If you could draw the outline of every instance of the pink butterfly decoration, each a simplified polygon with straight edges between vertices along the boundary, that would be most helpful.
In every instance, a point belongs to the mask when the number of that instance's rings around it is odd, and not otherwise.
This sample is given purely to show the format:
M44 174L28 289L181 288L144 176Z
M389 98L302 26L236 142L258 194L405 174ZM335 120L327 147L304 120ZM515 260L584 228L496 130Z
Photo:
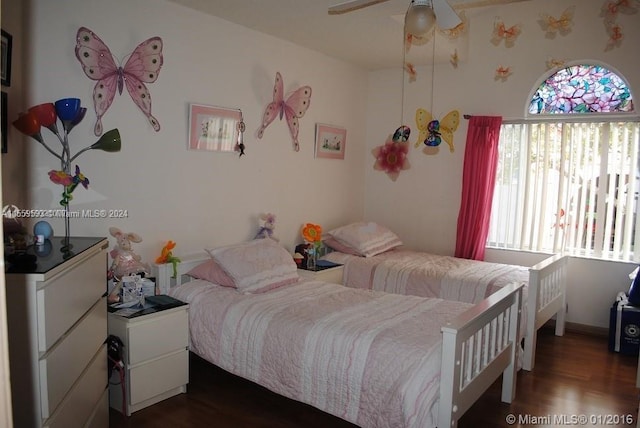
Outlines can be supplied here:
M258 132L257 137L261 139L265 130L273 121L278 115L281 121L283 116L285 116L293 142L295 151L299 151L298 132L299 134L299 118L303 117L310 105L310 99L312 91L310 86L303 86L294 91L285 101L284 96L283 80L281 74L277 71L273 93L273 101L268 104L263 115L262 124Z
M77 31L75 53L77 58L80 62L87 77L97 81L93 93L94 108L97 116L97 121L93 131L97 137L103 133L102 118L113 102L117 90L120 95L125 85L133 101L147 117L156 132L160 130L160 125L158 121L151 113L151 98L149 90L144 83L155 83L163 63L162 49L163 43L161 37L152 37L139 44L130 55L124 66L119 66L110 50L100 38L87 28L82 27Z

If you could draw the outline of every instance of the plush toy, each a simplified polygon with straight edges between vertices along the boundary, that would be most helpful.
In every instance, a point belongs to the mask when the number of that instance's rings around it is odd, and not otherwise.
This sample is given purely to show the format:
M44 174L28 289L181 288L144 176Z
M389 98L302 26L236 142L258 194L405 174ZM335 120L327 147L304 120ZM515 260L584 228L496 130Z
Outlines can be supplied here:
M128 275L142 273L148 274L150 271L148 264L141 262L141 257L132 251L132 243L137 243L142 242L142 238L135 233L125 233L115 227L109 227L109 233L118 240L116 245L110 254L113 259L110 270L114 278L118 279Z
M260 228L254 239L270 238L276 241L280 241L273 235L275 227L275 215L271 213L265 213L260 216Z

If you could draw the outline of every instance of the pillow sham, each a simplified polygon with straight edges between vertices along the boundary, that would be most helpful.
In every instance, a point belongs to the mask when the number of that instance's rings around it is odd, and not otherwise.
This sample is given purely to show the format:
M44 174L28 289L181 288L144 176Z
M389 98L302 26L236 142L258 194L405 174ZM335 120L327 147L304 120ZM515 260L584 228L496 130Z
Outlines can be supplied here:
M325 245L331 248L336 251L347 254L358 256L363 256L358 251L347 245L343 244L334 238L329 237L323 241Z
M373 222L355 222L329 231L327 235L344 245L350 247L364 257L371 257L402 245L403 244L397 235L385 227Z
M213 258L202 263L190 270L187 274L193 278L205 280L218 285L222 286L236 288L235 284L233 280L219 265Z
M261 293L279 287L297 282L299 278L296 265L292 257L282 246L272 239L258 239L253 241L206 250L233 281L238 291L245 293Z

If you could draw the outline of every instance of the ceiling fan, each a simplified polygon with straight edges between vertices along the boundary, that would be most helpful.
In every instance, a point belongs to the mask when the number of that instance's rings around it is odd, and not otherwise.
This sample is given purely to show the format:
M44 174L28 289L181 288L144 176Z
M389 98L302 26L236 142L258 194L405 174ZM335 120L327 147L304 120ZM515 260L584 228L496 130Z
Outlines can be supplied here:
M412 0L405 16L405 24L407 31L415 35L422 34L431 29L436 22L442 30L454 28L462 22L455 10L461 10L494 5L520 2L529 0L486 0L474 1L458 4L453 7L449 4L447 0ZM390 0L349 0L329 7L328 12L331 15L343 14Z

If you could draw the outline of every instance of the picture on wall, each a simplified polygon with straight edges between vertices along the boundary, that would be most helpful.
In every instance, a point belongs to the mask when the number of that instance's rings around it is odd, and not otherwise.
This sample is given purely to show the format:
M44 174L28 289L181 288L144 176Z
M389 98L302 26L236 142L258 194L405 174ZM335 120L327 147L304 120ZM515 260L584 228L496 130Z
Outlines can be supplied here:
M8 106L7 93L3 91L1 94L1 102L0 106L1 116L1 129L0 131L2 135L1 140L1 153L7 153L8 135L7 137L8 127L7 110Z
M316 125L315 158L344 159L346 140L346 129L341 127L318 123Z
M234 152L239 138L239 128L242 121L242 115L240 109L234 109L211 106L196 104L190 104L189 119L189 134L188 149L193 150L215 151L226 152Z
M10 86L11 72L12 39L12 36L4 30L1 30L1 64L0 83L4 86Z

